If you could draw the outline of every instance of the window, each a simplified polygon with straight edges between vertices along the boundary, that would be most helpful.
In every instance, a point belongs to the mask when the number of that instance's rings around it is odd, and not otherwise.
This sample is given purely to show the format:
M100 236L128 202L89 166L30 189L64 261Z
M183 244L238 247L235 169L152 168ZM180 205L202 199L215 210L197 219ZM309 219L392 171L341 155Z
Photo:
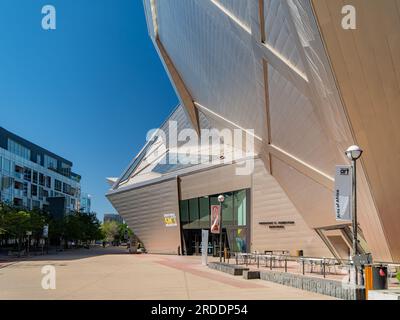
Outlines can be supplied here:
M62 187L62 182L56 179L55 180L55 187L54 187L56 191L61 191Z
M4 158L3 163L3 171L8 172L8 173L11 172L11 161L7 159Z
M37 196L38 194L38 190L36 185L31 185L31 195L33 196Z
M24 170L24 180L27 181L31 182L32 178L32 170L28 168L25 167Z
M188 200L184 200L180 202L180 218L182 223L188 223L189 221L189 213Z
M37 171L33 171L32 180L33 183L37 184L38 182L38 173Z
M46 178L46 186L47 188L51 188L51 177L49 176L44 177Z
M71 190L70 191L71 187L69 184L63 183L63 193L68 194L70 194Z
M8 151L15 154L28 160L30 160L31 154L31 150L14 141L10 139L8 139Z
M23 188L24 192L23 194L26 198L28 196L29 192L29 188L28 183L25 182L23 185Z
M225 193L225 199L222 206L222 219L223 225L229 224L227 225L233 224L234 221L233 216L233 193Z
M200 217L200 221L209 223L210 210L209 199L208 197L202 197L200 198L199 199L199 207Z
M235 222L236 222L238 226L246 226L246 222L247 204L246 190L243 190L235 192L234 197L234 214Z
M71 166L65 163L61 163L61 172L63 175L68 177L71 176Z
M53 169L57 169L57 160L47 155L44 155L44 166L47 168Z
M46 185L45 184L45 176L41 173L39 173L39 184L42 186Z
M196 199L190 199L189 202L189 210L190 222L195 222L199 220L199 213L198 198L194 198Z

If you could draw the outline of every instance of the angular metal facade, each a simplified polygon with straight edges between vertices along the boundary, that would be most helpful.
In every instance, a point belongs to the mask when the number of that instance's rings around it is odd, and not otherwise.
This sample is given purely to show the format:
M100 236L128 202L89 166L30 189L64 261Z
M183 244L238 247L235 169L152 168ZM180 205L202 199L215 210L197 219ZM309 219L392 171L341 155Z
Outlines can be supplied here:
M298 215L299 224L304 224L304 236L309 238L314 254L325 254L319 239L315 239L316 230L338 226L333 213L333 189L335 165L348 163L343 151L349 146L359 141L365 151L359 172L359 219L362 232L375 259L390 261L400 259L399 221L396 217L398 202L395 192L399 175L395 166L396 156L380 165L376 162L379 154L391 152L389 144L379 143L376 137L389 140L392 135L396 155L398 131L393 121L398 115L394 105L399 95L398 73L395 64L375 69L379 58L397 62L399 38L395 33L385 40L389 45L372 40L361 32L361 40L351 43L358 32L344 34L340 29L342 1L280 0L194 0L190 1L172 0L143 0L150 35L186 111L186 119L193 128L202 127L201 118L211 127L254 130L257 154L265 167L256 169L252 176L253 193L260 194L260 187L269 192L279 182L280 199ZM363 25L387 14L394 28L399 25L398 0L383 0L379 11L375 0L368 0L364 9L364 2L353 1L360 9ZM361 110L361 100L356 101L353 94L363 91L355 84L357 74L346 80L353 68L360 76L364 70L373 79L374 71L380 73L382 84L362 78L365 87L377 94L364 102L373 105L373 109ZM266 216L272 218L274 213L266 209L273 206L273 199L266 197L257 201L253 199L253 215L262 217L263 207ZM257 225L253 225L253 247L259 249L273 246L271 237L261 234ZM363 61L356 61L356 51L346 51L345 44L361 49ZM291 246L285 236L277 236L276 241L281 241L283 246ZM376 30L373 39L383 38L384 27ZM375 126L368 110L376 112L379 125ZM284 210L276 210L277 219L285 215ZM369 46L375 49L376 55L367 54ZM380 97L387 102L387 108L378 102ZM115 184L113 192L118 193L119 186ZM384 121L389 119L393 116L387 127Z

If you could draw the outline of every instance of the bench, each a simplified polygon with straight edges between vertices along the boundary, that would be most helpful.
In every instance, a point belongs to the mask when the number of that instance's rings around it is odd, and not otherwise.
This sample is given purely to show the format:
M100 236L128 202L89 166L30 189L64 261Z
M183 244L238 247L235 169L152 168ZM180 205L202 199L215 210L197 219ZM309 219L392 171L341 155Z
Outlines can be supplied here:
M210 262L208 265L209 268L220 271L236 276L242 276L244 271L248 271L250 269L243 266L238 265L234 265L225 263L214 262Z

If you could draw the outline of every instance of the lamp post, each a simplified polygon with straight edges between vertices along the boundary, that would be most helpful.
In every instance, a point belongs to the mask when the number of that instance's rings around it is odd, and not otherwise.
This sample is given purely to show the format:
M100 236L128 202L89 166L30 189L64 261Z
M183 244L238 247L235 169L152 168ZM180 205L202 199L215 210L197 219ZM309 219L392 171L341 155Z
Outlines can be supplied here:
M220 204L220 218L219 216L220 222L220 235L219 239L220 255L219 253L220 259L220 263L222 263L222 203L223 203L225 199L223 195L219 195L218 197L218 201Z
M358 233L357 210L356 177L356 161L362 156L363 150L359 146L353 145L348 148L345 152L346 156L351 160L352 164L352 216L353 238L353 257L358 255L358 251ZM358 285L358 273L357 266L354 265L355 275L355 284ZM354 264L354 257L353 262Z

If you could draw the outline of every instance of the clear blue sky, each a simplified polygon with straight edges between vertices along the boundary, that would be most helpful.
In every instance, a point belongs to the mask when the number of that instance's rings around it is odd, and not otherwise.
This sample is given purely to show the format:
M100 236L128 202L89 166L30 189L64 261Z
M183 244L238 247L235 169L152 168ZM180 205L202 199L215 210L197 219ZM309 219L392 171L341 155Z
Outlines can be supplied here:
M142 0L0 0L0 125L13 132L74 162L74 171L82 175L82 190L92 195L93 207L100 219L106 212L115 212L104 196L108 188L104 177L119 175L144 144L147 131L159 126L176 105L178 100L148 35ZM57 13L57 30L46 31L41 28L41 8L48 3L54 5Z

